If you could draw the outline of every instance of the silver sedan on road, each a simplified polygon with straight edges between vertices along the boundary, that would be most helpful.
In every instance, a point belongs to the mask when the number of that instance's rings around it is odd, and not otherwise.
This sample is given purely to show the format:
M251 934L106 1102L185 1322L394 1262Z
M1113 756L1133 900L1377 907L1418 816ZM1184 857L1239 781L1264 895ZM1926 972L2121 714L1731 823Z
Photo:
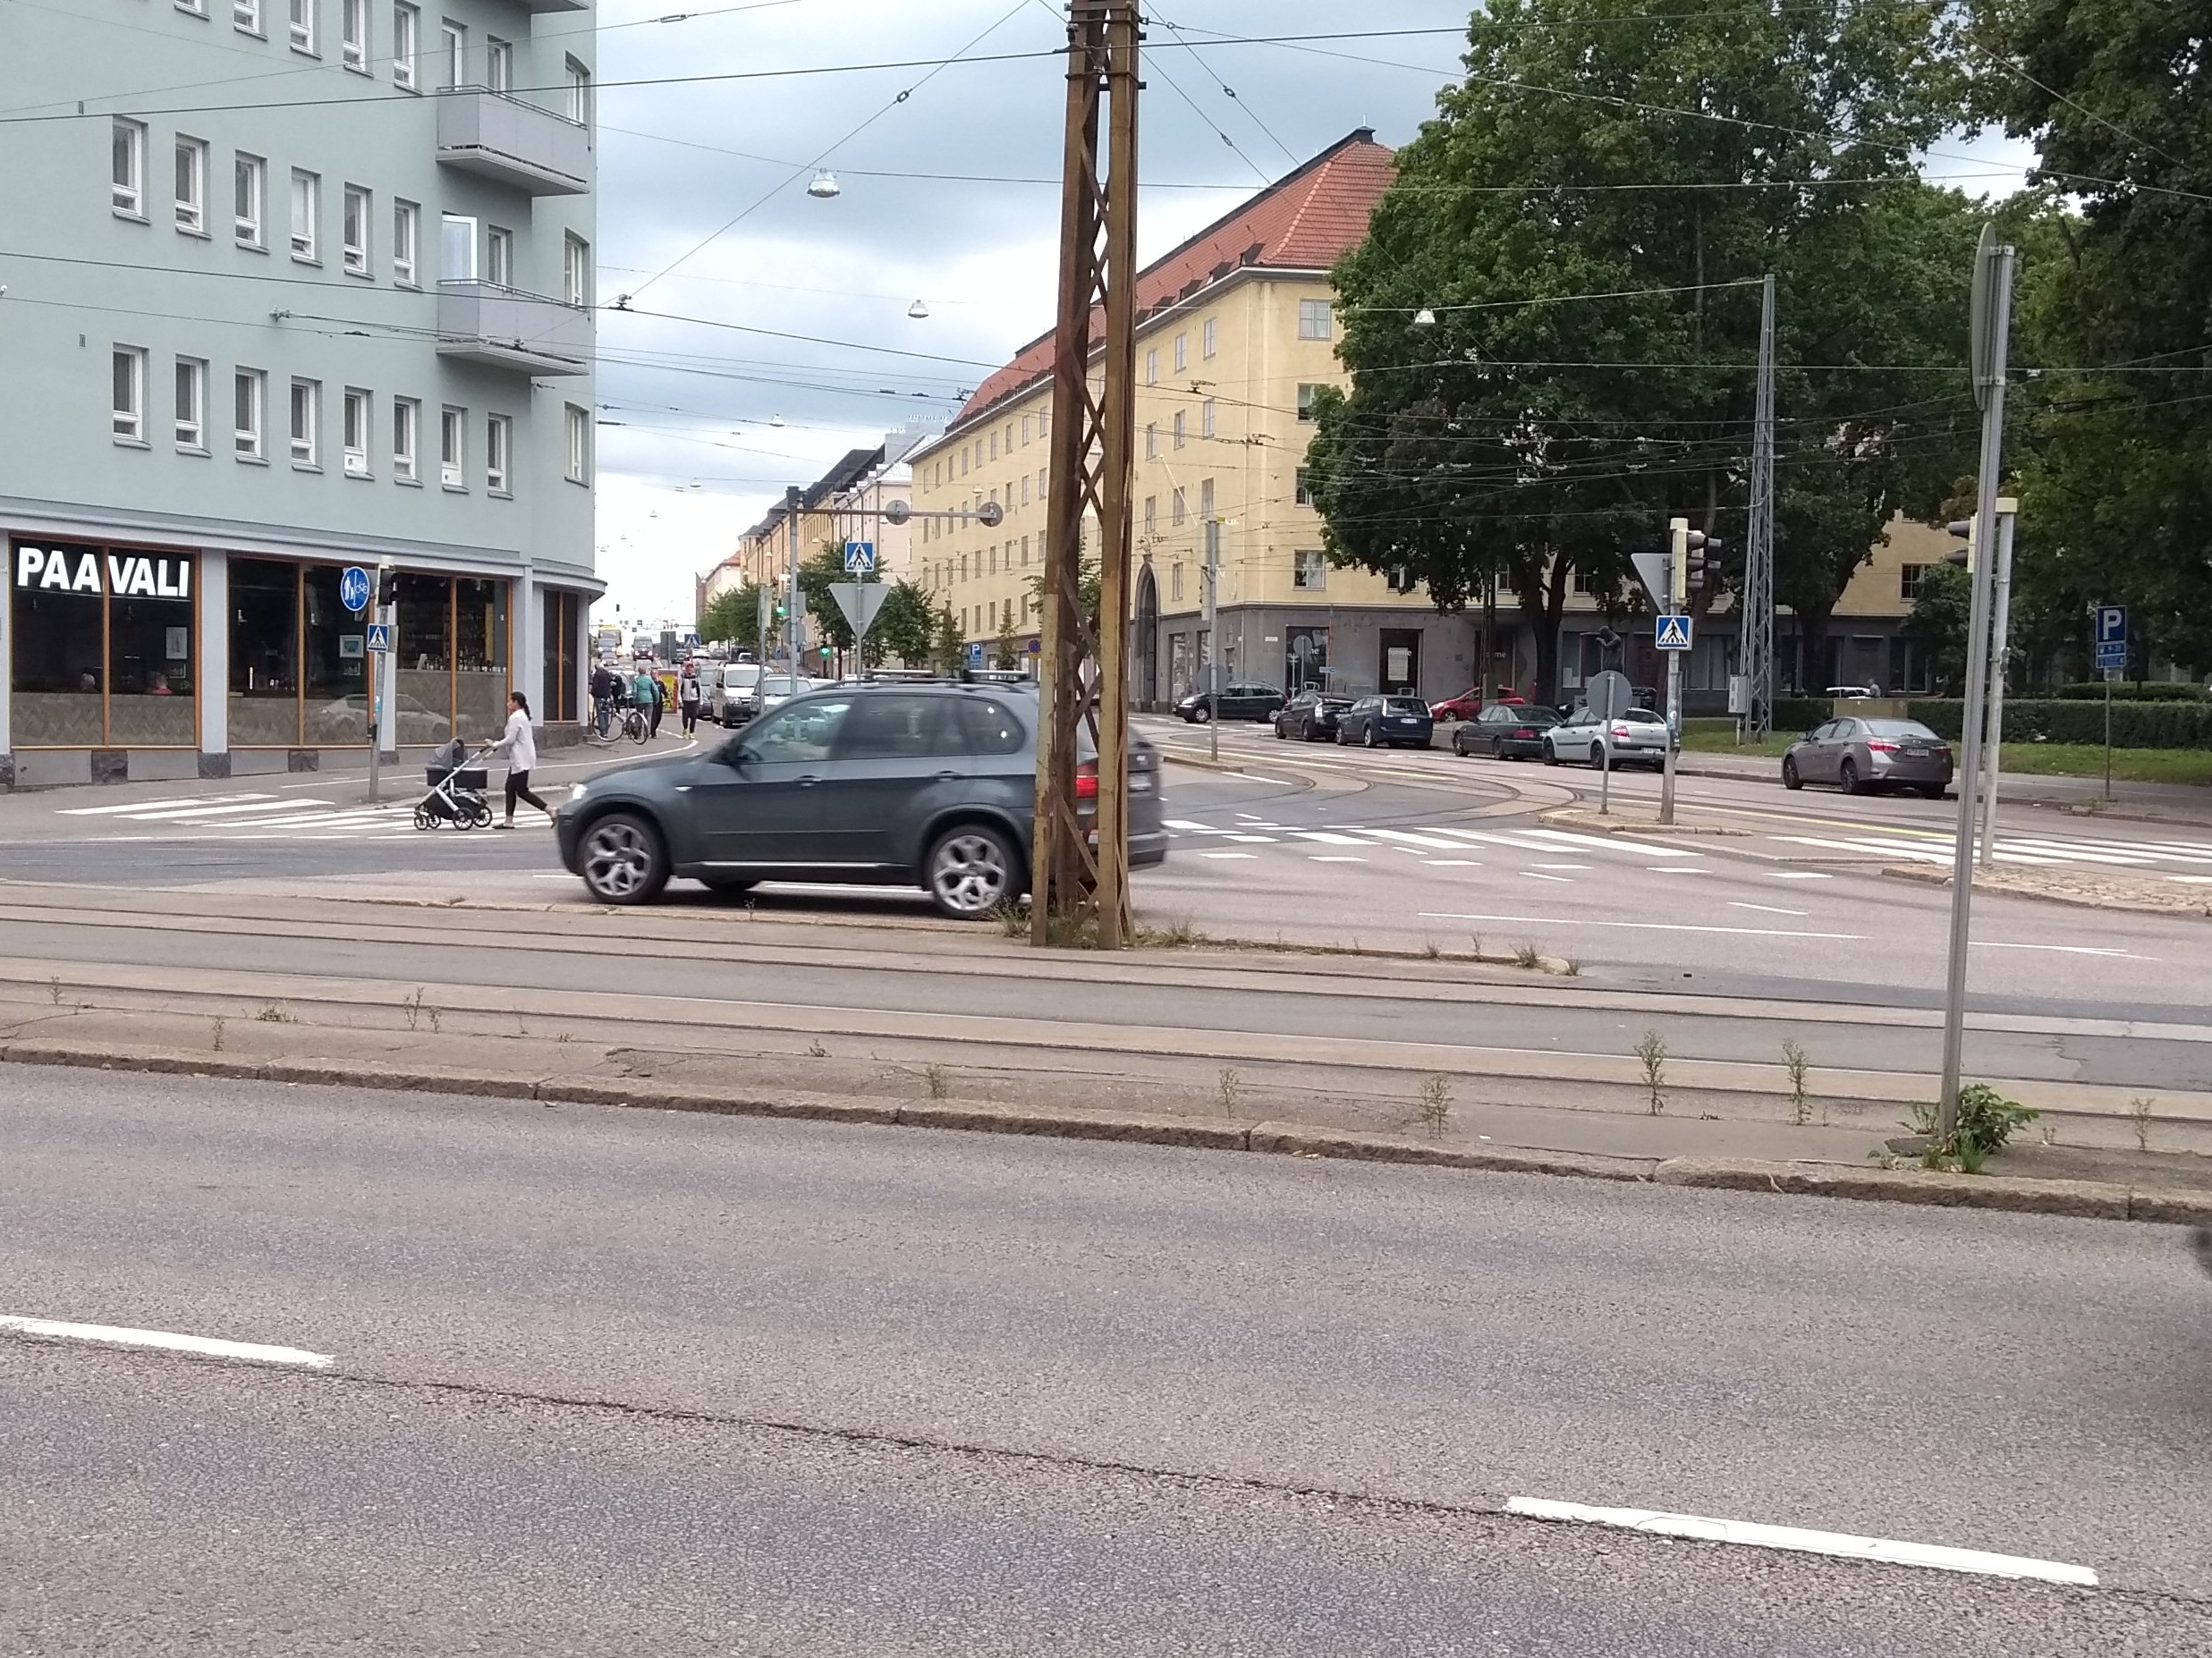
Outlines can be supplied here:
M1672 732L1664 717L1644 708L1631 708L1611 721L1609 738L1611 766L1646 765L1657 769L1664 766ZM1552 727L1544 736L1544 757L1547 765L1578 760L1595 767L1604 763L1604 724L1585 706L1578 706L1567 719Z
M1848 716L1826 722L1791 745L1781 760L1781 776L1785 788L1797 791L1809 782L1836 783L1846 794L1907 787L1930 799L1942 799L1953 778L1954 760L1950 744L1918 720Z

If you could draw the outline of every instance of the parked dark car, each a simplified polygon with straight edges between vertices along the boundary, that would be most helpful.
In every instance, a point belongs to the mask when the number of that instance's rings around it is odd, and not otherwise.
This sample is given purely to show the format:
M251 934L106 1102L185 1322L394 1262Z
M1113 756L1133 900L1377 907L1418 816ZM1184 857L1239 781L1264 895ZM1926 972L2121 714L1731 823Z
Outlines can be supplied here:
M1348 745L1429 748L1434 723L1426 703L1416 697L1370 695L1359 698L1338 717L1336 742Z
M1560 720L1555 711L1539 705L1492 705L1453 731L1453 753L1465 757L1480 753L1494 758L1537 759L1543 757L1543 740L1546 732Z
M1834 782L1847 793L1909 787L1928 799L1942 799L1953 780L1954 760L1950 745L1925 724L1910 719L1848 717L1828 721L1790 746L1781 760L1781 776L1786 789L1800 789L1806 782Z
M1271 721L1277 711L1285 706L1286 699L1282 689L1259 682L1233 682L1222 686L1216 707L1215 696L1203 690L1183 698L1175 706L1175 712L1189 723L1203 723L1217 716L1225 720L1244 719L1266 723Z
M1290 699L1274 716L1273 724L1277 738L1310 741L1335 739L1340 716L1353 705L1351 698L1326 695L1315 688L1307 688Z
M767 880L923 887L944 915L982 919L1027 891L1034 804L1037 698L1013 687L892 685L806 693L753 720L741 734L714 748L619 766L580 783L555 814L561 860L600 901L629 905L651 901L672 876L691 878L722 892L740 892ZM1157 865L1166 858L1157 750L1132 733L1127 774L1131 865ZM1078 815L1088 828L1096 820L1097 759L1079 753Z

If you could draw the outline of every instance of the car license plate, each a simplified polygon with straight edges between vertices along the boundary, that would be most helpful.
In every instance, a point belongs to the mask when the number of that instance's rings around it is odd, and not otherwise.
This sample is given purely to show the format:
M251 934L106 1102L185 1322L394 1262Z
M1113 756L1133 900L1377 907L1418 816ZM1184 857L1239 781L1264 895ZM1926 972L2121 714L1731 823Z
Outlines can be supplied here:
M1903 751L1903 755L1910 758L1923 759L1928 757L1930 751L1926 748L1912 748L1907 747Z
M1153 781L1150 774L1141 773L1131 773L1129 777L1129 789L1131 793L1150 792L1153 787Z

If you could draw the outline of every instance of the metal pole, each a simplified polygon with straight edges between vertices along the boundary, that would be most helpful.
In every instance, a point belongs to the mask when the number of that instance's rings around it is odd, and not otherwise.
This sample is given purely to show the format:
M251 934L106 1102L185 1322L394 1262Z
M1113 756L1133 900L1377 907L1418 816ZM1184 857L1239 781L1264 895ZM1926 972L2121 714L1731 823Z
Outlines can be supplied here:
M1740 640L1741 666L1749 696L1742 730L1749 740L1762 740L1771 735L1775 682L1774 465L1776 436L1775 377L1776 334L1776 278L1770 274L1764 279L1751 480L1750 524L1746 549L1746 577Z
M798 671L800 634L800 523L802 493L797 486L789 486L785 495L788 526L789 591L786 622L787 672L795 693Z
M1987 722L1987 749L1982 790L1979 863L1983 868L1993 867L2008 651L2010 592L2017 501L2008 497L1997 501L1998 533L1991 665L1988 677L1990 703Z
M2104 737L2105 746L2104 799L2108 802L2113 799L2112 774L2113 760L2112 718L2113 698L2113 683L2120 670L2106 669L2105 726Z
M1206 569L1207 674L1209 745L1209 757L1216 762L1219 760L1220 689L1218 668L1219 647L1217 619L1217 592L1219 520L1209 518L1206 522Z
M1671 826L1675 820L1676 735L1679 717L1681 651L1666 652L1666 722L1669 734L1664 757L1659 823ZM1669 520L1669 546L1665 582L1667 606L1672 614L1684 613L1687 596L1688 520L1682 517Z
M1988 639L1996 560L1977 559L1970 615L1960 791L1955 831L1938 1132L1946 1144L1954 1138L1962 1060L1963 1022L1970 925L1976 795L1983 741ZM2014 252L2009 245L1995 244L1977 265L1977 314L1988 330L1977 343L1977 360L1983 367L1981 391L1985 393L1976 520L1976 546L1995 547L1997 492L2003 456L2004 419Z

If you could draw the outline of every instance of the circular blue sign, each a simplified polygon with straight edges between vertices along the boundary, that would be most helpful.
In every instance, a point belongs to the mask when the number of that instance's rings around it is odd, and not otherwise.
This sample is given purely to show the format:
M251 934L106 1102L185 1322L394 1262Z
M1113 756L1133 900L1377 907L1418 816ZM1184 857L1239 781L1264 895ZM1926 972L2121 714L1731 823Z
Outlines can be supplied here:
M351 566L343 571L340 582L340 596L343 604L350 611L357 613L365 611L369 605L373 586L369 571L359 566Z

